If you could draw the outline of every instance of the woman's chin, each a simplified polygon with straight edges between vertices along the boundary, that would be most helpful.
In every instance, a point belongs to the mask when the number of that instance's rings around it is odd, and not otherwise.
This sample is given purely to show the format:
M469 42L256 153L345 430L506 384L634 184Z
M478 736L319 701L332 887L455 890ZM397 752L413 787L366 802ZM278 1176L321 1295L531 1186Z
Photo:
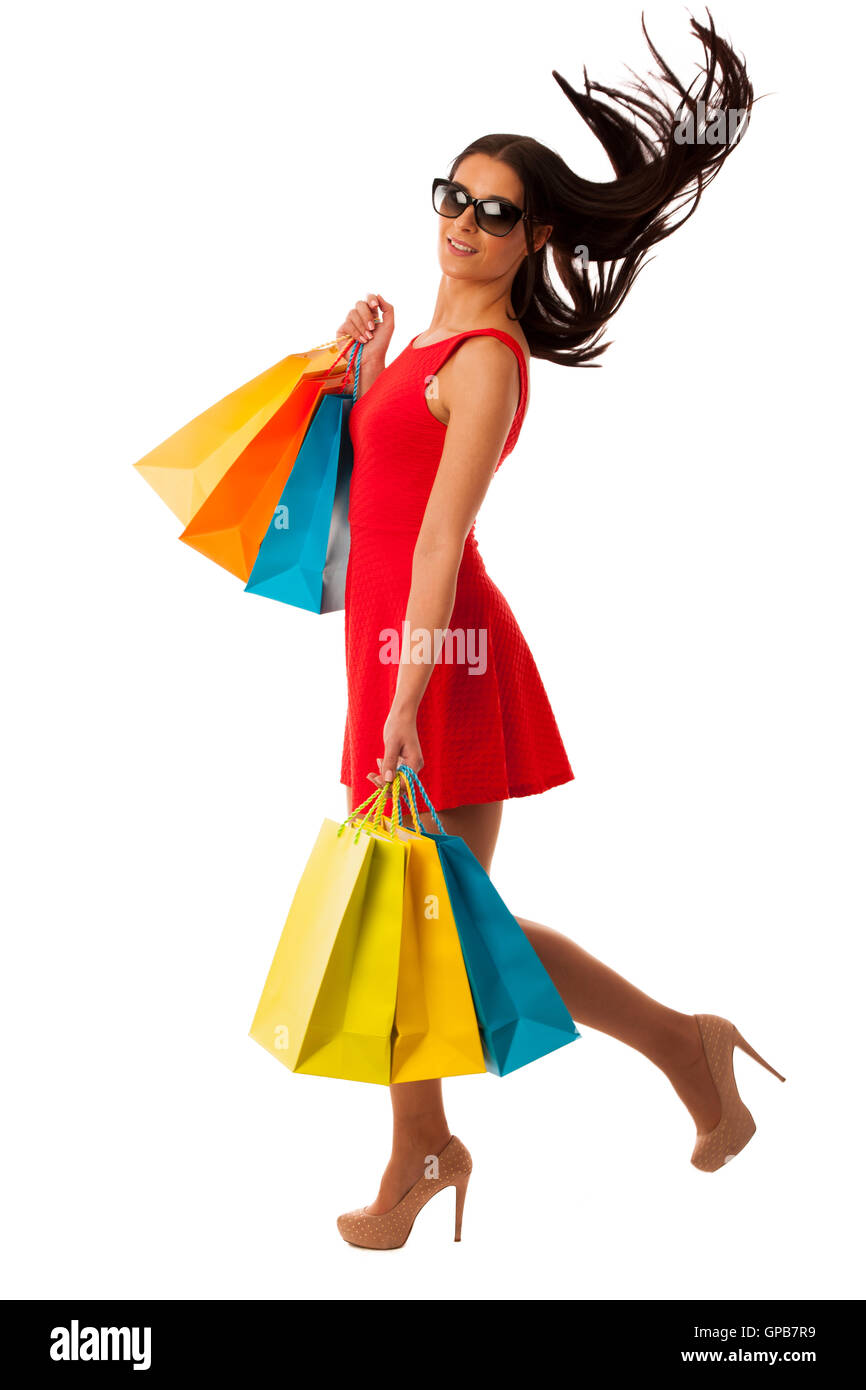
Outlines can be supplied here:
M474 265L470 265L470 261L474 262L475 257L462 260L451 255L446 248L445 252L440 253L439 259L440 267L443 273L459 280L475 278Z

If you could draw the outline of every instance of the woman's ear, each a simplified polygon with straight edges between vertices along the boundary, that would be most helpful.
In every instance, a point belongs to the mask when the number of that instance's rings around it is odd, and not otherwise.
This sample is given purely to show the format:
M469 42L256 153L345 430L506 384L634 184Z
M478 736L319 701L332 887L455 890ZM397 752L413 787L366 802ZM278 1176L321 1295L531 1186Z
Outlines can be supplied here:
M553 225L547 225L536 228L533 234L533 248L535 252L539 251L549 238L553 230Z

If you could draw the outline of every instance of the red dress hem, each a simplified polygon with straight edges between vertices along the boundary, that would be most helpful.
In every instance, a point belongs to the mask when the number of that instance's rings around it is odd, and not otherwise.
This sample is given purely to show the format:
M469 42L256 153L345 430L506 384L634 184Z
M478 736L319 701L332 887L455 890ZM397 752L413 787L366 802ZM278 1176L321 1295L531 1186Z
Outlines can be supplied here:
M554 776L552 780L521 787L509 787L506 795L494 796L474 794L470 797L462 797L458 800L448 799L440 806L436 806L437 814L471 805L493 804L540 794L575 780L575 774L571 770L567 773ZM341 785L349 790L353 784L345 781L341 772ZM371 782L366 796L376 790L375 785ZM419 778L424 783L424 771L423 767ZM355 804L359 804L365 799L362 795ZM419 811L429 809L419 804Z

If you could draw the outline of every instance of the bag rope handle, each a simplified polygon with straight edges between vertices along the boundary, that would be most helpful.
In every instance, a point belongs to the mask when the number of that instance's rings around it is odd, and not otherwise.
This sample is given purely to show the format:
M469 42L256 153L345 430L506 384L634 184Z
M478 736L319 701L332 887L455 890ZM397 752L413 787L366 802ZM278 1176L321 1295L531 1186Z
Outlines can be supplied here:
M398 773L402 774L408 787L413 814L417 824L418 817L414 791L415 784L419 788L423 795L436 826L443 835L447 834L428 795L415 770L406 764L398 764ZM422 830L421 833L427 833Z
M415 786L421 791L438 830L443 836L447 833L417 773L408 764L399 763L395 777L360 802L339 825L336 834L341 835L346 827L356 819L360 812L367 809L357 828L353 842L358 843L362 829L376 830L382 827L385 806L388 800L392 800L393 809L388 835L393 841L398 824L402 829L401 796L406 794L415 830L420 834L428 834L421 825L415 795Z
M343 335L350 338L350 342L345 345L335 359L334 367L338 364L341 357L351 348L345 373L339 382L338 393L343 390L351 371L354 357L356 370L353 394L353 405L357 397L361 354L364 344L356 341L349 335ZM305 350L307 355L336 346L342 340L338 338L326 343L320 344ZM357 355L355 358L355 349L357 349Z
M344 338L348 338L349 340L337 355L334 365L338 363L340 359L356 343L351 334L346 334L341 337L308 348L304 350L304 355L309 355L319 351L324 351L328 349L335 348Z
M361 811L366 807L368 808L357 827L357 831L354 837L354 842L358 843L362 829L367 828L367 822L370 821L370 829L378 828L383 818L384 807L387 796L387 788L375 790L356 807L349 814L338 827L337 834L341 835L346 826L355 821Z
M357 844L362 829L376 830L382 827L385 806L392 793L392 783L386 783L382 788L378 788L354 808L338 827L337 834L341 835L345 827L355 820L364 807L368 808L358 826L354 840ZM394 840L397 826L402 824L398 813L397 817L392 817L388 833L390 838Z
M396 813L398 824L403 829L402 812L402 797L405 796L409 805L415 831L421 836L425 833L419 821L417 809L412 796L411 785L407 780L404 773L398 769L394 782L400 787L400 794L396 799Z
M358 341L354 345L350 354L345 372L339 383L339 391L342 392L347 386L347 381L354 365L355 371L352 400L354 405L356 400L360 374L360 362L364 344Z
M338 355L337 361L345 353L351 344L355 341L352 334L343 334L336 338L324 343L316 345L305 350L306 354L335 347L342 341L347 338L350 340Z

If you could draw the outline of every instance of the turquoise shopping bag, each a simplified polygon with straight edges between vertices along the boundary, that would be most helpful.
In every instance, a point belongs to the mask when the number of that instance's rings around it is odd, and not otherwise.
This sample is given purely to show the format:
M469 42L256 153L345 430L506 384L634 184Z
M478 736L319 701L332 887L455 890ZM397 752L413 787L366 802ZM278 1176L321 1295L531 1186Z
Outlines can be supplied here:
M472 992L488 1070L501 1077L581 1037L555 986L516 918L510 913L481 864L460 836L447 835L415 771L401 762L397 768L407 779L419 831L436 842ZM417 817L415 786L422 792L440 833L431 835Z
M317 613L333 612L345 607L345 584L350 542L348 504L353 459L348 417L357 395L360 357L363 345L359 345L355 360L355 378L352 392L324 394L311 421L293 467L262 541L245 590Z

